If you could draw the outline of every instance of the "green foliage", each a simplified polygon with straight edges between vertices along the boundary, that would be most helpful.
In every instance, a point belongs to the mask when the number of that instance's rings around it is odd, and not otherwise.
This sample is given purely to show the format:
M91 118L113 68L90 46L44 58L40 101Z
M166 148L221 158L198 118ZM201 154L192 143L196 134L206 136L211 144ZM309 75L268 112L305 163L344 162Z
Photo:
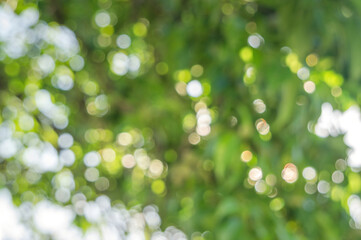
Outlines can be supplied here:
M348 200L361 193L361 180L358 168L346 166L350 145L344 145L342 126L332 126L324 136L317 131L318 119L326 101L341 112L361 103L358 91L360 47L358 41L361 5L356 1L337 2L315 1L142 1L43 1L37 2L12 0L10 5L19 15L30 7L38 8L43 23L35 23L27 28L35 31L40 26L47 27L37 40L26 42L24 51L19 56L7 50L10 40L0 38L1 125L11 136L11 144L0 146L0 187L9 189L16 205L26 202L35 204L45 199L64 206L74 206L74 195L82 193L89 202L102 195L108 196L114 204L122 202L127 208L157 204L164 228L174 224L193 239L351 239L360 238L359 224L353 215ZM66 175L73 179L75 185L67 190L70 196L62 195L63 183L60 179ZM78 213L74 222L85 232L89 228L89 219ZM55 153L57 160L42 159L42 152ZM64 133L70 133L75 142L68 147ZM316 170L310 178L305 177L305 168ZM345 179L334 181L334 174ZM145 233L148 240L152 231ZM17 150L12 154L9 146Z

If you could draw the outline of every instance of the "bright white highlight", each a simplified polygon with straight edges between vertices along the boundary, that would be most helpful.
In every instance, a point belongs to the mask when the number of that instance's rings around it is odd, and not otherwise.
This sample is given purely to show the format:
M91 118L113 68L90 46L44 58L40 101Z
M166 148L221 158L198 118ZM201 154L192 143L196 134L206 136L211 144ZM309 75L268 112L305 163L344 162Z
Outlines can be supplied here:
M189 96L194 97L198 97L202 95L203 93L203 88L201 84L198 80L191 80L187 85L186 90Z

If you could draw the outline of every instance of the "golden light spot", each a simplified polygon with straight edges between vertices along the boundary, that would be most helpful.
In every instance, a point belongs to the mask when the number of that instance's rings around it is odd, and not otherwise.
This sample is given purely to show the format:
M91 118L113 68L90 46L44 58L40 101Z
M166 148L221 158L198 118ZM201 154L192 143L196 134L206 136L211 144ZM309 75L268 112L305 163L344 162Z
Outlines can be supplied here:
M187 84L183 82L179 82L175 85L175 89L179 95L184 96L187 94L186 87L187 89Z
M247 150L245 151L243 151L241 155L241 160L244 162L249 162L253 157L253 155L251 151Z
M190 144L195 145L199 143L200 141L200 136L196 133L194 132L190 134L188 138L189 143L192 143Z
M150 164L150 159L148 155L144 154L137 154L135 155L137 166L138 164L138 167L144 170L148 169Z
M202 101L200 101L196 103L194 107L194 108L196 112L200 111L202 109L207 109L207 105Z
M331 93L333 95L331 96L338 97L342 95L342 89L339 87L335 87L331 89Z
M86 108L88 113L91 115L96 115L97 111L97 109L95 105L95 103L96 102L92 101L88 103Z
M134 156L130 154L127 154L123 156L122 159L122 165L126 168L133 168L135 166L136 162Z
M294 164L290 163L287 163L282 171L282 178L288 183L294 183L298 178L298 172L297 168Z
M312 81L306 81L304 84L304 89L307 93L311 94L315 91L316 87L314 82Z
M97 44L98 42L99 46L104 47L106 47L110 45L112 40L111 39L109 36L101 35L99 35L97 39Z
M116 154L114 150L110 148L106 148L101 151L102 158L103 156L104 161L109 162L111 162L115 160L116 156Z
M126 132L124 132L119 134L118 133L117 139L117 143L123 146L127 146L131 144L133 140L133 139L132 135Z
M309 54L306 58L306 62L309 67L313 67L317 65L318 61L318 56L315 54Z
M197 65L192 66L191 70L191 74L195 77L200 77L203 73L203 67L201 65L197 64Z
M152 161L151 162L149 167L149 171L152 177L156 178L160 176L162 173L164 168L163 164L160 160L156 159Z
M266 121L262 118L261 118L257 120L255 126L256 124L256 128L258 132L262 135L267 135L269 133L270 129L270 127Z
M247 33L252 34L256 32L257 32L257 24L254 22L250 22L246 24L245 29L247 32Z

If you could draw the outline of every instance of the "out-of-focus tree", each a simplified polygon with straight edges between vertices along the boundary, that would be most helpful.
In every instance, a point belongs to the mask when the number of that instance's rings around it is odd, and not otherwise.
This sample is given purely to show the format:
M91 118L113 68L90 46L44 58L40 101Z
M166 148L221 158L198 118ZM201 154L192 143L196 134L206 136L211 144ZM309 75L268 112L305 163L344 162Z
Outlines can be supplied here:
M146 1L140 0L126 1L34 1L10 0L0 7L0 109L0 188L0 196L13 220L0 227L0 238L56 238L153 239L185 239L185 234L170 225L176 226L192 239L354 239L360 238L361 218L360 136L361 130L360 96L358 88L361 71L358 65L361 60L359 41L361 5L356 1L337 2L315 1ZM11 232L18 221L26 222L21 231ZM63 227L61 236L54 224ZM52 216L58 216L59 221L53 221Z

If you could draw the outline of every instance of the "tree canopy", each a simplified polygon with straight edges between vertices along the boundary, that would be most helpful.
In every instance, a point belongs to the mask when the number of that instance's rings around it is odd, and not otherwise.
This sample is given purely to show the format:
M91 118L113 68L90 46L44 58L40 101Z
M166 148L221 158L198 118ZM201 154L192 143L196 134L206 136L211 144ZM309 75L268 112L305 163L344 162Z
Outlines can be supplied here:
M361 78L361 48L360 43L361 3L357 1L282 1L278 0L200 1L129 0L59 1L7 0L0 8L0 239L193 239L357 239L361 237L361 175L361 123L359 83Z

